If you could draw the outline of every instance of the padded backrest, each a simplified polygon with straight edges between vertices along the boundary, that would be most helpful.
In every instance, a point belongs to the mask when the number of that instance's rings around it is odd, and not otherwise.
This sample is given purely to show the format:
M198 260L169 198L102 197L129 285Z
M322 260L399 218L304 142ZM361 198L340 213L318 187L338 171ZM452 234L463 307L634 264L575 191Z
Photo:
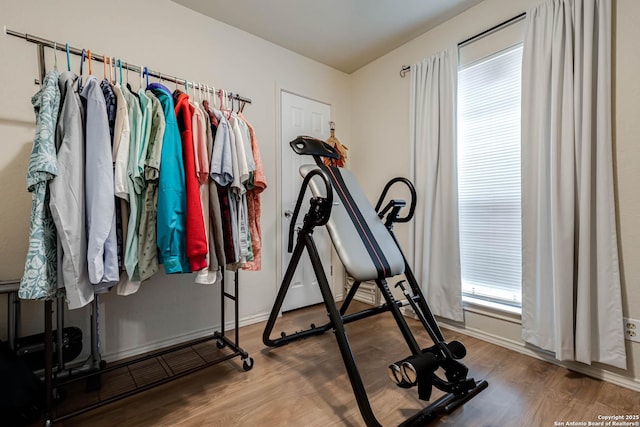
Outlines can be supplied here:
M336 251L348 273L358 281L372 280L395 276L404 272L404 261L401 253L395 242L366 197L355 177L347 169L333 168L328 168L334 192L333 199L333 205L330 218L326 225ZM313 178L309 184L314 196L324 196L325 190L322 180ZM299 171L304 178L311 170L317 169L318 165L302 165Z

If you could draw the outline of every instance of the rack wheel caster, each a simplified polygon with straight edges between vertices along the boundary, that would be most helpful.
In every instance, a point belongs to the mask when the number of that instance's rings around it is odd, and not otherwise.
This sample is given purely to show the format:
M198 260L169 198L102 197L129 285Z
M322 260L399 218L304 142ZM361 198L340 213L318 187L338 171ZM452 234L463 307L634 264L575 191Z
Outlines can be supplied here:
M225 347L225 343L221 340L217 340L216 343L216 347L219 349L221 349Z
M254 362L253 358L249 357L244 359L243 360L243 367L244 371L248 371L252 369L253 367Z
M108 363L104 360L101 360L99 363L99 369L102 370L106 368L107 364Z

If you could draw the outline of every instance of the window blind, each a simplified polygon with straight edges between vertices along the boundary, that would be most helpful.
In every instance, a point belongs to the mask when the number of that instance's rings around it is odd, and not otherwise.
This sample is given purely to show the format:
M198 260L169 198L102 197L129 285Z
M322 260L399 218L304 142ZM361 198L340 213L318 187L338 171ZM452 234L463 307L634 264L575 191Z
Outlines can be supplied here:
M522 45L518 44L488 57L478 60L459 70L458 84L458 171L460 240L463 294L518 306L521 306L521 200L520 167L521 77Z

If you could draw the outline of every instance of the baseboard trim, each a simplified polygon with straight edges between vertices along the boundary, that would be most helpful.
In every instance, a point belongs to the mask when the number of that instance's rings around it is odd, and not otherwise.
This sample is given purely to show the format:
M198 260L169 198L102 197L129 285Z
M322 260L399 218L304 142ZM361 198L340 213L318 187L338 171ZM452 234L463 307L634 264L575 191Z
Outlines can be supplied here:
M440 325L443 329L448 329L452 331L473 337L517 352L541 360L551 363L582 374L636 391L640 391L640 379L631 378L599 368L574 362L566 362L557 360L550 354L527 347L524 343L509 339L474 328L461 328L441 322Z
M112 362L132 357L151 352L189 341L213 335L214 332L220 330L219 324L212 327L208 327L200 330L182 334L172 337L151 342L138 346L109 353L104 353L101 355L103 359ZM255 315L245 317L239 320L239 326L242 327L268 320L269 313L262 313ZM233 331L234 322L231 320L225 323L225 334L230 336Z

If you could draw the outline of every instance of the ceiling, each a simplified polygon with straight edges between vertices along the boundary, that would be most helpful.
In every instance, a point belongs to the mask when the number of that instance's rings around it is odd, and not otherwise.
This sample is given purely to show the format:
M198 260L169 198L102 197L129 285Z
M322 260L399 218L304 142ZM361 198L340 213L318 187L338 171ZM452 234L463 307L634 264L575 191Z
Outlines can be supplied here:
M339 70L350 73L409 41L432 28L482 1L477 0L270 0L172 0L177 3L215 19L223 22Z

